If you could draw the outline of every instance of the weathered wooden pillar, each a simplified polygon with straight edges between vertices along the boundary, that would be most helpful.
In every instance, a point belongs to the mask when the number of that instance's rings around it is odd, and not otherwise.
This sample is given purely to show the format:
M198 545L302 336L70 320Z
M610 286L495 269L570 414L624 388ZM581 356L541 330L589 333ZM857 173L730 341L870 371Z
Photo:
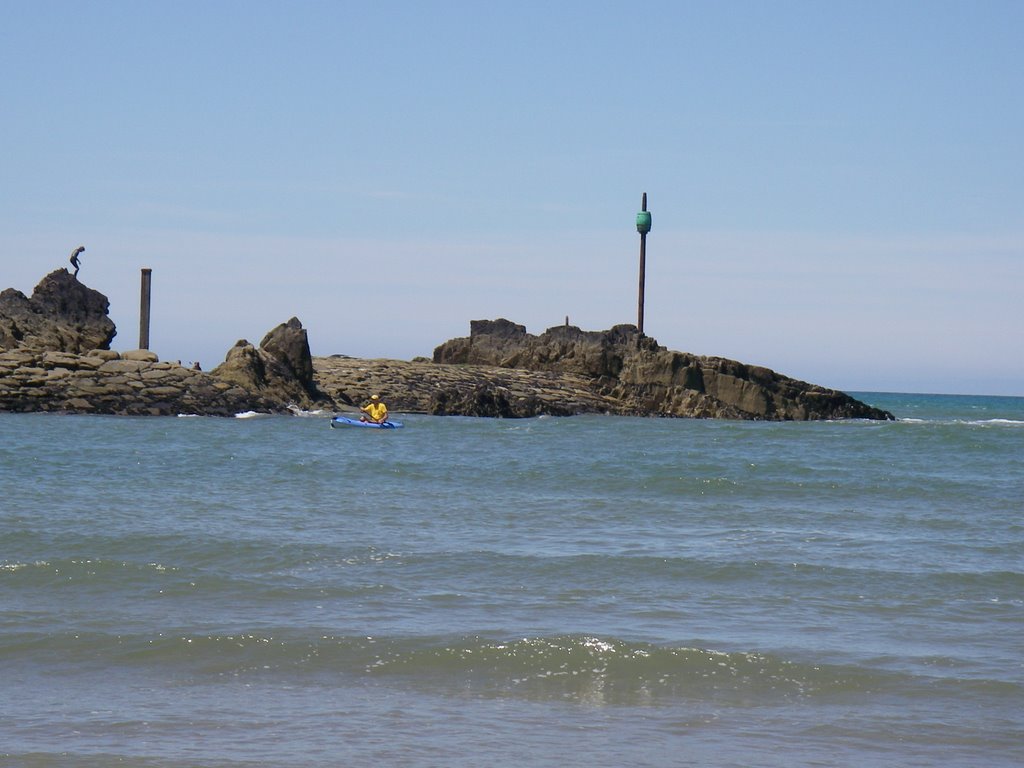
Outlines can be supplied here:
M142 268L141 273L141 295L139 349L149 350L150 323L151 287L151 277L152 269L148 268Z

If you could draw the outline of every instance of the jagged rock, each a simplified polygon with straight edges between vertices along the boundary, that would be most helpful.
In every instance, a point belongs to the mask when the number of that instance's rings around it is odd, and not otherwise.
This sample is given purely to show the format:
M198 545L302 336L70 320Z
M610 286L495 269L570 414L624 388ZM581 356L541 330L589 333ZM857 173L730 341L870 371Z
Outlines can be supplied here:
M177 362L162 362L148 349L118 353L108 348L117 330L108 318L108 300L62 269L44 277L30 299L12 288L0 293L0 411L68 411L86 413L170 415L180 413L228 415L247 410L285 412L290 405L336 408L363 402L372 394L380 394L394 411L512 418L587 413L757 419L892 418L891 414L868 407L845 394L788 378L767 369L727 360L667 350L629 324L589 333L573 326L556 326L538 337L527 333L525 327L503 319L472 321L470 338L451 340L435 349L433 361L358 360L341 356L313 359L303 325L295 317L268 332L258 348L242 339L228 352L223 363L210 373L184 368Z
M266 374L264 362L257 349L245 339L241 339L227 352L224 362L212 371L211 375L224 382L244 388L256 389L266 386Z
M296 317L268 332L258 350L243 340L229 351L224 364L210 374L182 367L179 363L163 362L150 350L130 350L121 354L108 348L117 330L108 316L109 303L104 295L87 287L62 268L44 277L30 298L11 288L0 293L0 411L65 411L123 414L168 414L185 413L228 415L246 410L285 411L288 403L309 404L324 397L317 391L307 335Z
M434 349L435 364L481 365L575 374L588 377L595 389L619 402L618 412L672 416L791 420L848 418L891 419L892 414L870 407L841 392L798 381L765 368L716 357L706 357L668 350L630 325L618 325L607 331L586 332L574 326L555 326L538 337L527 333L524 326L501 320L472 322L470 337L451 340Z
M575 326L557 326L549 329L540 337L528 334L524 326L500 319L471 321L470 337L451 340L436 348L433 357L434 363L485 365L530 370L574 373L596 378L617 378L622 370L625 356L640 350L654 350L658 347L653 340L641 335L634 325L618 325L607 331L587 332Z
M312 398L318 397L314 379L314 369L307 334L301 323L295 316L287 322L278 326L266 334L259 347L281 364Z
M225 361L211 372L212 377L226 383L257 393L266 400L278 402L283 406L292 403L303 407L325 399L316 387L307 334L298 319L293 317L289 321L278 326L266 335L258 349L246 340L239 340L227 354Z
M47 275L36 287L31 298L12 288L0 292L0 350L23 348L80 353L96 349L108 349L116 333L115 324L108 318L109 300L101 293L89 288L62 268Z

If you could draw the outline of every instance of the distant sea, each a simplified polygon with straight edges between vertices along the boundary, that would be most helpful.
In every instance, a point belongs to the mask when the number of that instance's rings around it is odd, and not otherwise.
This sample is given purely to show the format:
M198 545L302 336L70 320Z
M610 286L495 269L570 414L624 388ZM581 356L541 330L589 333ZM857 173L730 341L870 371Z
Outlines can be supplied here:
M853 393L899 417L897 422L760 423L589 416L511 420L406 415L404 430L330 429L324 417L154 418L0 414L0 765L37 767L472 766L779 766L1021 766L1024 751L1024 398Z

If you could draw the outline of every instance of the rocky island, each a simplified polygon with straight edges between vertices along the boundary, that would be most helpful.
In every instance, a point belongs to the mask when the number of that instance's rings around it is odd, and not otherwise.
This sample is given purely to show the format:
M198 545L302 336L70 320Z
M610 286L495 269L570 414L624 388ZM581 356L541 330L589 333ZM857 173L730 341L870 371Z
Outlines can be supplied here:
M227 353L223 363L208 373L165 360L148 350L111 351L110 344L116 334L105 295L83 284L64 268L43 277L30 298L13 288L0 292L0 411L152 415L198 414L227 416L246 411L285 413L291 408L344 411L364 402L371 393L380 393L394 412L515 418L592 413L623 415L764 420L890 419L894 417L840 392L785 377L769 369L728 360L668 350L630 324L603 331L585 331L573 326L556 326L535 337L523 327L505 319L472 321L468 337L450 340L435 348L432 357L408 361L311 356L306 328L294 317L268 332L258 347L241 339Z

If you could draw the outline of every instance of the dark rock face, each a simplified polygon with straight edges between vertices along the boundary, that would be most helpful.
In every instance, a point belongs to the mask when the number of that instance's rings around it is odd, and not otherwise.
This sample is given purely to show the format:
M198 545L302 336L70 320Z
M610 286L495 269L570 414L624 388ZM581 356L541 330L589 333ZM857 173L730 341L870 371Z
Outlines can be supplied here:
M359 359L336 355L314 359L319 386L338 404L362 404L373 394L379 394L394 412L446 415L527 418L542 415L565 416L588 413L620 413L620 402L595 391L590 380L579 375L486 366L436 364L422 359L412 361Z
M438 388L433 391L426 411L432 415L454 415L499 418L527 418L543 415L569 416L575 413L572 409L557 402L549 402L540 394L517 396L508 387L486 381L470 387L454 387L447 389Z
M315 386L313 366L307 335L299 320L293 317L289 321L278 326L266 335L258 349L245 340L240 340L227 354L225 362L211 372L211 377L258 394L265 399L285 404L293 403L304 407L325 398Z
M323 399L314 384L312 363L306 332L295 317L268 333L258 350L243 340L230 350L224 364L210 374L182 367L179 362L163 362L150 350L133 350L121 353L108 349L116 330L108 315L109 302L104 295L85 286L62 268L43 278L30 299L12 288L0 293L0 411L30 412L39 411L143 415L201 414L226 416L245 411L285 412L289 403L306 406Z
M0 293L0 411L51 411L89 413L171 415L175 414L230 415L243 411L286 412L290 405L333 409L361 402L378 392L395 412L514 418L587 413L774 420L859 418L892 419L891 414L874 409L840 392L797 381L761 367L667 350L629 324L605 331L587 332L568 325L554 327L538 337L527 333L525 327L502 319L472 321L470 337L450 340L437 348L431 361L357 360L340 356L312 359L306 331L296 317L267 333L258 348L242 339L228 352L224 362L210 373L184 368L177 362L162 362L148 349L119 353L108 348L117 330L108 316L108 299L61 268L44 277L30 298L11 288Z
M154 353L142 350L129 351L122 354L111 350L93 350L85 354L19 349L0 352L0 411L23 412L64 412L127 415L166 415L189 414L228 416L244 411L268 411L279 407L277 403L262 398L247 390L216 379L208 374L181 366L179 362L160 362Z
M292 317L288 322L280 325L266 334L259 347L281 365L290 377L295 379L310 395L315 395L314 371L307 332L296 317Z
M302 362L301 356L283 361L263 347L257 349L243 339L229 351L225 363L210 373L183 367L179 362L160 362L156 354L147 350L133 350L122 353L110 350L92 350L84 354L22 348L0 352L0 411L24 412L47 411L128 415L168 415L187 414L229 416L245 411L286 412L290 403L307 407L324 399L312 384L312 378L300 380L293 374L291 366ZM278 328L288 327L296 342L305 341L305 336L296 319Z
M503 319L471 321L471 337L451 340L434 349L434 363L484 365L579 374L594 378L617 378L623 369L625 356L640 350L657 350L656 342L641 335L634 325L618 325L607 331L587 332L573 326L555 326L539 337L527 333L525 327Z
M0 293L0 350L27 349L79 353L108 348L116 333L115 324L108 318L109 302L103 294L89 288L75 278L65 269L58 269L46 276L36 287L31 298L14 289L8 289Z
M892 419L892 415L862 403L843 393L792 379L763 367L751 366L722 358L697 356L668 350L649 337L641 335L634 325L620 325L603 332L586 332L572 326L557 326L536 337L526 332L524 327L505 320L471 322L471 337L451 340L435 349L434 363L492 366L574 374L587 377L597 391L621 404L617 412L667 416L786 420L855 418Z

